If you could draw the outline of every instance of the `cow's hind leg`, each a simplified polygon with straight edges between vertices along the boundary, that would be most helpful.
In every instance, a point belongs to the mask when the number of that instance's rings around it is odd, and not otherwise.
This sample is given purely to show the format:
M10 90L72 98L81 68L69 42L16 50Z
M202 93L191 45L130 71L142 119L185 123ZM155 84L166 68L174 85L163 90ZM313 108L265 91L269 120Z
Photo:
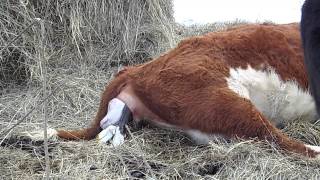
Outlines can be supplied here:
M184 115L179 122L171 121L177 126L186 126L183 128L197 130L203 133L212 134L220 134L229 137L252 138L256 138L273 142L281 148L287 151L302 154L306 156L313 157L317 156L320 152L318 147L306 145L299 141L290 138L270 123L266 117L252 104L250 100L239 96L239 95L227 88L212 88L206 88L195 92L191 95L182 100L184 107ZM188 118L188 122L184 121Z

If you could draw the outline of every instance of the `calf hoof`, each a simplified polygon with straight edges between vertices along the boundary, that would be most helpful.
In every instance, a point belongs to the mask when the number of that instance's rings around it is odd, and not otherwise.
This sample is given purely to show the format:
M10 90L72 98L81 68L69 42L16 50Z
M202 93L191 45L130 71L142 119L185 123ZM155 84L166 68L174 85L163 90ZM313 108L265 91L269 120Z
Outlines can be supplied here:
M103 130L98 134L97 138L100 143L106 143L110 142L114 147L122 145L124 142L124 136L120 131L120 130L119 126L109 125L111 126L109 126Z

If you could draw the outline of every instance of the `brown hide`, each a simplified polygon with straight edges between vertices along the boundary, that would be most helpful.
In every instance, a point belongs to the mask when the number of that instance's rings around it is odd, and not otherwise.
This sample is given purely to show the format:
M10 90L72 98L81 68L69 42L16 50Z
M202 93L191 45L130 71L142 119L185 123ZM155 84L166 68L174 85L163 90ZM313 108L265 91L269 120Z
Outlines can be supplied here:
M233 111L247 112L242 105L237 105L237 100L247 103L245 99L238 97L238 95L228 89L226 79L229 75L230 68L240 67L245 68L249 65L256 69L265 69L269 67L273 67L283 80L296 80L302 88L307 88L307 79L304 66L298 26L297 24L291 24L289 25L247 25L229 30L225 32L211 33L203 36L195 37L182 41L177 47L166 54L146 64L128 70L125 74L129 78L135 92L143 103L154 113L156 114L167 123L185 127L198 129L203 126L212 128L212 122L216 122L216 119L229 120ZM211 119L209 124L201 125L204 121L196 120L199 116L208 116L210 114L220 118ZM214 112L222 106L227 106L222 110L216 113ZM223 99L224 94L227 94L228 99ZM219 124L223 127L226 126L222 123L213 123ZM209 101L210 105L205 103L205 101ZM240 110L237 106L241 106ZM186 123L191 118L190 122Z
M80 138L90 139L99 132L99 123L106 113L107 102L120 92L122 87L129 87L131 94L141 101L144 106L156 116L151 121L160 122L184 129L193 129L210 134L222 134L228 137L257 138L276 142L282 149L314 157L317 153L306 147L300 142L290 139L273 126L255 107L248 99L243 98L228 88L226 79L229 75L230 68L242 67L247 69L248 65L254 68L263 70L272 67L280 76L284 80L295 80L302 88L306 89L308 85L303 59L298 24L290 24L286 25L246 25L220 32L215 32L204 35L183 40L176 48L150 62L123 70L115 78L107 87L102 97L98 114L91 128L95 129L88 138L83 132L81 136L72 132L62 131L70 135L59 133L60 137L69 139ZM146 117L143 111L138 117Z

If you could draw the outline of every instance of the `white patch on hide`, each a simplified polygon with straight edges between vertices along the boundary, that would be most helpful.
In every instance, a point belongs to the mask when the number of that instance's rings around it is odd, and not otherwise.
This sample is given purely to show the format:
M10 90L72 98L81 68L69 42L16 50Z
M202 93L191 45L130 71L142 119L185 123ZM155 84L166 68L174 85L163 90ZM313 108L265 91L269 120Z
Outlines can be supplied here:
M189 130L179 128L179 127L162 122L154 122L154 124L161 128L170 129L185 133L185 134L191 138L192 142L196 144L197 145L205 145L209 143L209 141L213 139L213 137L217 137L217 135L211 135L200 131L195 129L187 129Z
M261 112L277 126L284 125L293 120L300 119L310 121L316 120L317 116L314 100L309 93L301 89L295 81L288 81L284 82L275 71L271 69L267 71L256 70L248 66L248 69L234 68L236 69L230 68L230 77L227 78L228 87L242 97L250 100L255 106Z
M310 145L305 144L306 147L309 148L314 151L320 153L320 146L316 146ZM316 160L320 160L320 154L318 154L315 158Z
M310 145L305 144L306 147L311 149L312 150L316 152L319 152L320 154L320 146L316 146Z
M194 142L195 144L200 145L204 145L208 144L210 140L210 136L205 133L202 132L197 130L187 130L186 132Z
M38 131L28 132L22 132L21 135L24 136L28 137L33 140L36 141L43 141L44 139L44 131L42 130L36 130ZM47 131L47 139L50 140L56 140L57 138L57 132L56 130L52 128L48 128Z

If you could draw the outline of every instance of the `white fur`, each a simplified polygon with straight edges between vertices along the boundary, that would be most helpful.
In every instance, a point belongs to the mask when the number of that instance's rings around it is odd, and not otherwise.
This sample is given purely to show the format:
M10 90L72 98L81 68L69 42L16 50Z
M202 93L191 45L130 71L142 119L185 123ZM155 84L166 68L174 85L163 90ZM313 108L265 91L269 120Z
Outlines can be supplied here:
M122 135L118 126L110 125L99 133L97 137L99 142L102 143L106 143L110 141L110 142L114 147L119 146L124 143L124 135Z
M305 144L305 146L315 151L320 153L320 146L316 146L310 145Z
M181 129L179 127L162 122L155 122L155 126L156 125L162 128L171 129L182 132L189 136L193 142L197 145L205 145L209 143L209 141L216 135L212 135L199 131L200 130L191 129L187 130Z
M198 145L203 145L208 144L210 140L210 136L207 134L197 130L187 130L186 132L194 142L195 143Z
M125 135L121 134L119 127L118 127L115 132L114 136L111 142L111 143L114 147L122 145L124 142L124 136Z
M317 115L313 98L308 92L301 89L295 81L282 81L278 74L273 70L271 69L267 71L255 70L249 66L245 69L238 68L234 69L230 68L230 77L227 78L228 87L242 97L250 100L256 107L260 111L276 125L284 125L291 121L298 119L304 119L309 121L313 121L317 119Z
M105 143L110 142L114 147L119 146L124 143L124 136L125 135L121 134L119 126L115 125L119 122L122 115L122 112L125 106L125 103L119 99L118 98L114 98L109 102L108 107L108 111L105 117L101 120L100 125L100 126L103 130L98 134L97 138L100 143Z
M117 127L112 125L104 129L99 133L97 137L99 141L99 142L106 143L112 138L116 131L116 129Z
M125 103L120 100L116 98L115 98L111 100L108 105L108 112L106 116L100 121L100 127L103 129L107 128L109 126L117 123L120 119L122 115L122 112L125 106Z
M305 144L306 147L311 149L312 150L316 152L319 152L320 154L320 146L316 146L310 145ZM317 154L316 159L319 159L320 161L320 155L318 155Z
M37 140L41 141L44 140L44 131L42 130L36 130L38 131L28 132L22 132L21 135L24 136L30 137L32 140L39 141ZM48 128L47 131L47 138L50 140L56 140L57 138L57 132L56 130L52 128Z

